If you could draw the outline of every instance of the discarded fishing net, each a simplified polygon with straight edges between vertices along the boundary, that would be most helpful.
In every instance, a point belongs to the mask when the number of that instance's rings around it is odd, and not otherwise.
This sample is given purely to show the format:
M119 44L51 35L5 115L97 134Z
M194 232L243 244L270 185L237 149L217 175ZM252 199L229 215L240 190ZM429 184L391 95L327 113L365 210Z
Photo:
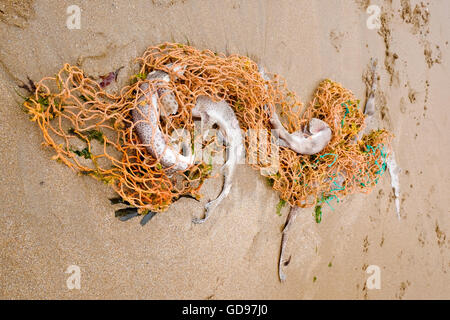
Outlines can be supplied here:
M329 80L321 82L309 107L305 109L294 93L288 90L283 79L278 74L270 74L270 80L263 79L255 62L244 56L234 55L227 56L207 50L203 51L182 44L166 43L150 48L136 61L140 63L140 72L132 78L131 83L115 94L108 93L104 87L77 67L66 64L54 77L46 77L37 83L34 92L24 103L26 110L42 131L45 142L55 152L54 159L65 164L82 175L88 175L111 185L123 201L139 209L140 213L164 211L181 196L200 197L200 189L204 181L211 176L211 161L203 157L186 171L173 173L162 167L158 159L153 157L140 142L133 123L131 113L142 93L141 84L148 83L151 90L163 89L174 94L179 106L177 114L166 114L159 124L160 129L172 144L176 144L176 133L182 130L189 133L197 155L199 146L204 149L213 146L217 152L224 148L215 136L205 142L196 130L191 112L198 96L207 95L216 101L225 99L234 110L245 137L246 161L268 178L273 188L281 193L279 197L293 206L308 207L321 204L357 191L369 192L386 169L386 161L391 135L383 130L374 131L358 140L357 136L364 126L364 115L352 93L337 83ZM278 112L285 127L291 132L302 129L313 116L329 124L333 135L331 141L323 151L315 155L300 155L285 147L275 148L276 169L266 155L274 155L273 137L269 120L271 112ZM156 85L155 81L146 79L147 73L161 69L171 75L171 82ZM173 65L185 66L184 75L175 76Z

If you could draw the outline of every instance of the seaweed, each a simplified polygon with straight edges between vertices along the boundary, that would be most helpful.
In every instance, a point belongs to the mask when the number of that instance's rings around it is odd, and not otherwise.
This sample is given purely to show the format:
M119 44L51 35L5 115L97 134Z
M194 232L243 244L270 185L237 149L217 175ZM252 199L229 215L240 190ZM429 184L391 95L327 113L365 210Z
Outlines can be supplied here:
M99 84L101 88L104 88L110 85L113 81L117 81L118 74L121 69L125 67L123 65L116 70L100 77L102 80Z
M104 142L104 134L100 131L94 129L92 130L86 131L87 137L89 141L93 140L93 139L98 141L99 142L103 144Z
M92 153L90 152L88 147L86 147L80 151L79 150L75 150L71 148L70 147L70 151L74 153L78 156L82 157L86 159L92 159Z
M314 210L314 214L316 223L320 223L322 219L322 206L320 205L316 205L315 209Z
M84 132L80 133L72 127L68 129L68 133L71 134L75 135L82 140L85 141L85 139L89 140L90 141L94 139L103 144L105 140L104 139L104 135L101 131L93 129L92 130L88 130Z
M287 201L283 199L280 199L280 200L277 205L276 208L276 212L278 216L281 216L281 209L286 205Z
M140 73L133 75L131 78L131 84L134 84L140 80L146 80L147 74L145 73Z

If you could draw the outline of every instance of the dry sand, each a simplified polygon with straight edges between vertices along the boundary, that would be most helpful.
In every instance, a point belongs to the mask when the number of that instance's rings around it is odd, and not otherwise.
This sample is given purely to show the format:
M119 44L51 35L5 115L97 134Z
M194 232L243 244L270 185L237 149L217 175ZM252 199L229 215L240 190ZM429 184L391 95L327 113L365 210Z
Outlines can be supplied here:
M71 298L230 299L321 299L407 299L450 298L449 148L449 61L450 1L434 0L423 6L416 0L371 1L382 8L381 30L370 30L366 25L368 0L216 1L175 0L109 1L16 1L0 0L0 251L0 297L6 299L29 298ZM190 219L202 212L201 204L188 199L179 200L166 213L158 215L143 228L136 219L124 223L117 220L107 198L113 195L109 187L89 178L75 175L70 169L50 159L52 152L41 146L42 138L39 130L21 110L15 89L28 76L35 80L55 73L64 63L79 64L90 75L102 75L125 65L119 76L119 87L135 72L133 61L148 46L167 41L187 42L197 47L247 55L264 64L269 71L282 74L306 104L321 79L331 78L343 84L363 100L365 96L364 76L372 56L378 58L381 67L377 107L381 125L395 132L394 147L402 170L401 221L397 220L389 179L386 175L370 195L356 194L334 205L335 209L325 208L322 224L315 224L311 209L305 209L292 226L287 249L293 258L286 269L287 281L281 285L277 277L277 264L282 226L287 213L286 207L281 218L274 213L278 197L257 172L244 165L239 167L232 192L208 223L193 226ZM69 30L66 26L66 7L76 3L82 8L81 30ZM68 290L65 270L70 264L81 267L81 290ZM369 275L364 271L371 264L381 268L381 289L369 290L365 284ZM202 190L206 200L220 191L220 179L207 181Z

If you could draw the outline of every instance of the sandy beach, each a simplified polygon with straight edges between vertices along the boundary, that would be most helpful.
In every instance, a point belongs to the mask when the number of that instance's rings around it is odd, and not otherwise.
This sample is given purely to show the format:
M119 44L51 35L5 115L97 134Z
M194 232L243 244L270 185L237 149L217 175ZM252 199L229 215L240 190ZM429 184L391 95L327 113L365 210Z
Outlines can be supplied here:
M160 0L124 1L96 0L62 1L40 0L0 0L0 299L450 299L450 202L449 135L450 1L386 0L292 0L272 1ZM110 187L89 177L77 175L67 167L51 159L52 151L42 145L42 133L22 110L17 92L24 93L19 87L28 77L34 81L53 75L66 63L77 65L96 78L124 66L113 86L119 90L139 68L134 61L147 47L168 41L187 43L198 48L249 56L272 72L281 74L307 106L320 80L331 78L349 89L363 102L366 98L366 76L372 58L378 59L380 77L376 99L377 117L381 126L394 133L393 147L401 170L401 221L397 217L389 176L385 175L372 193L352 195L324 209L322 222L318 225L312 216L314 208L303 209L292 226L286 249L292 260L285 270L288 279L282 284L277 278L281 233L289 208L283 208L281 217L275 213L279 197L260 174L247 165L239 165L231 193L206 223L197 226L190 221L202 213L202 205L221 190L221 179L209 179L202 188L202 203L183 198L143 227L134 219L123 223L113 216L115 208L107 199L115 195ZM81 276L80 289L68 289L66 268L79 265ZM67 7L75 4L81 9L80 29L69 29ZM368 266L380 267L380 289L369 289L366 284ZM380 25L373 27L367 7L379 8Z

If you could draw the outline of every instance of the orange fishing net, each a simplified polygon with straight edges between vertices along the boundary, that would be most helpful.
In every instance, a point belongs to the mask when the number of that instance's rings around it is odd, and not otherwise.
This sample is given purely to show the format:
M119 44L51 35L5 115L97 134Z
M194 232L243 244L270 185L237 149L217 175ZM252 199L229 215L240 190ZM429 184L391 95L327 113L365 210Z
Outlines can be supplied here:
M42 131L45 143L55 151L54 159L60 161L81 174L91 176L111 185L124 201L138 208L140 213L165 211L180 196L189 195L199 199L202 182L211 175L211 163L204 157L186 171L173 173L161 166L158 159L151 156L140 142L133 123L131 113L143 92L140 86L148 82L151 91L157 90L155 81L146 79L147 74L155 70L164 70L172 77L169 83L157 85L174 93L179 106L178 113L164 116L159 125L167 140L174 143L173 134L181 129L189 133L192 138L192 144L206 147L215 144L218 149L223 148L214 137L205 142L197 132L191 111L200 95L206 95L217 101L224 100L230 104L245 134L246 161L268 178L274 189L280 192L280 197L292 205L303 207L311 206L358 191L369 191L377 182L379 177L386 169L385 161L391 135L385 131L375 131L357 141L356 137L364 126L364 116L353 94L338 83L326 80L320 84L309 107L305 109L294 93L288 90L284 81L279 75L272 74L269 81L264 80L258 71L258 65L247 57L236 55L227 56L207 50L202 51L183 44L166 43L146 50L143 56L137 59L141 66L140 73L134 76L132 83L115 94L108 93L99 83L85 74L78 68L67 64L53 77L44 78L36 84L36 91L23 103L27 111ZM264 154L273 154L271 127L269 120L271 112L279 112L283 123L289 132L300 130L314 116L329 124L333 134L332 139L323 151L315 155L300 155L287 148L276 148L277 170L266 170L272 165ZM185 66L185 74L175 76L173 67L168 67L169 63Z

